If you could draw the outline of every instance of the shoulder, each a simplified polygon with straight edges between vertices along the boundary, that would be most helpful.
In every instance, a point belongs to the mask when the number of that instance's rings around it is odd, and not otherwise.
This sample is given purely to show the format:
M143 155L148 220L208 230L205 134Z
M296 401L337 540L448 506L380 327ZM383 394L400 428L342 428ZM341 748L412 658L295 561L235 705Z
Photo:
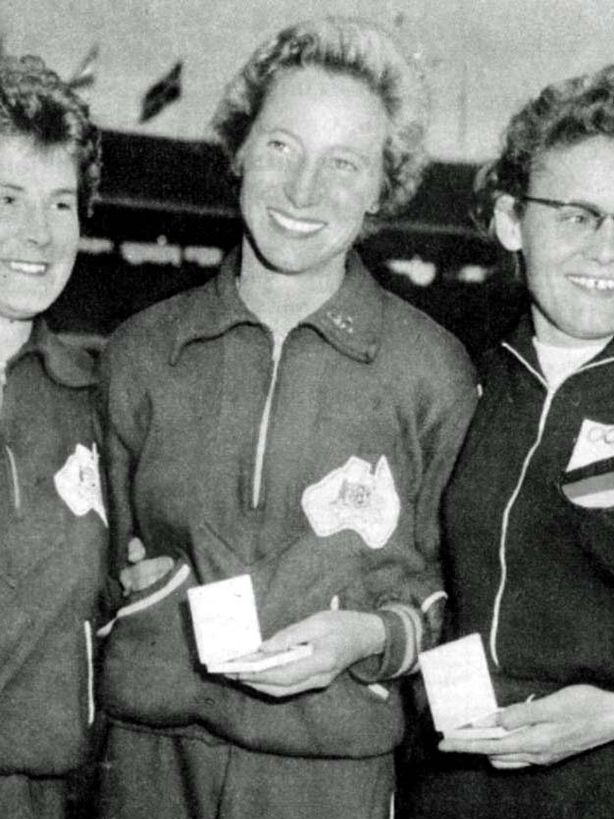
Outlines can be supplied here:
M451 375L458 370L473 380L474 374L474 367L465 348L458 338L421 310L406 302L396 295L384 289L383 345L388 355L392 355L397 361L399 365L430 373L433 377Z
M117 367L123 365L128 366L136 360L142 365L148 361L159 361L164 358L169 359L177 335L203 299L207 298L212 282L182 292L149 307L126 320L111 335L106 346L103 357L106 367L111 363Z

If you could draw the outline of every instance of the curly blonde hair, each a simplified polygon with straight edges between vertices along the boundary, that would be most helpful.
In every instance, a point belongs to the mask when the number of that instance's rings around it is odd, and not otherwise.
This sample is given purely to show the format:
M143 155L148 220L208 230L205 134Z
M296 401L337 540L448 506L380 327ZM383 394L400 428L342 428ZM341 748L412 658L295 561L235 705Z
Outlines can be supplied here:
M517 199L516 210L520 215L524 206L521 200L529 191L531 175L545 152L575 145L589 138L600 136L614 138L614 65L609 65L595 73L582 75L549 85L520 109L511 119L504 134L503 147L500 156L479 171L474 189L476 200L474 215L479 225L487 229L491 226L493 209L498 197L505 193Z
M20 135L29 137L41 146L61 145L66 147L77 162L79 181L79 210L82 215L90 213L92 201L98 189L101 167L100 131L90 122L88 106L38 57L29 55L21 57L2 55L0 59L0 135Z
M415 61L404 57L389 35L377 27L361 19L337 16L320 18L300 23L284 29L259 47L229 85L213 119L213 127L233 163L263 105L265 98L277 74L283 70L311 66L320 67L329 72L352 76L362 81L381 99L389 118L389 130L383 157L384 182L379 205L381 215L392 216L403 208L416 191L427 161L424 138L427 120L428 100L423 77Z

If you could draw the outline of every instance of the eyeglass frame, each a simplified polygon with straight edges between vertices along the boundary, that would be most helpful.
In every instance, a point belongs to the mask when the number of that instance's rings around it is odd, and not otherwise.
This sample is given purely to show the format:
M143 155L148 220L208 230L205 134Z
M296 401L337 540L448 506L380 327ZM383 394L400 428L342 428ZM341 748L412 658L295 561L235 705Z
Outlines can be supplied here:
M600 229L607 218L611 218L614 222L614 213L604 212L596 206L574 201L566 201L526 195L520 195L515 197L518 201L525 202L531 202L547 206L559 211L564 207L569 207L584 211L595 217L595 227L591 230L590 235L595 235Z

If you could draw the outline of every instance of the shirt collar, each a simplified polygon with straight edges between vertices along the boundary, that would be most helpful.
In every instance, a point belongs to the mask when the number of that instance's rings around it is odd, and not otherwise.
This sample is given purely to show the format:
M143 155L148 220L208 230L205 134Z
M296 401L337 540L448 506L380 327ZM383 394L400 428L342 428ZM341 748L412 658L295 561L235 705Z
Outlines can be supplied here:
M339 290L315 312L300 322L299 326L310 326L340 352L358 361L369 362L375 358L381 340L384 297L383 292L363 265L357 253L352 251L348 256L345 276ZM222 335L239 324L261 325L260 321L248 309L239 297L236 285L240 264L240 251L236 249L224 260L219 274L211 284L210 298L202 299L203 289L192 291L184 309L171 356L171 363L176 363L185 345L197 339L211 339Z
M538 359L533 340L535 333L532 320L530 313L525 313L521 318L518 324L504 343L515 351L517 355L532 367L539 369ZM608 343L590 362L599 362L614 358L614 337Z
M20 360L30 355L39 356L42 360L46 371L51 379L62 385L75 388L95 385L98 381L94 357L85 349L63 342L58 336L51 332L43 319L38 318L34 320L30 337L10 362L9 367L13 367Z

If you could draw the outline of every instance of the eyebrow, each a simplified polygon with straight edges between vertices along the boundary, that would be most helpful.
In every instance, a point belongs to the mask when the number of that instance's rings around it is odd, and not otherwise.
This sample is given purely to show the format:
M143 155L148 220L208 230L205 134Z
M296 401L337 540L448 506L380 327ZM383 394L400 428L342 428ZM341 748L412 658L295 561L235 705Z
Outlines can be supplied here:
M75 187L64 187L62 188L57 188L50 191L51 195L67 195L78 196L78 189ZM0 178L0 187L10 189L16 191L24 191L25 187L12 183L3 181Z

